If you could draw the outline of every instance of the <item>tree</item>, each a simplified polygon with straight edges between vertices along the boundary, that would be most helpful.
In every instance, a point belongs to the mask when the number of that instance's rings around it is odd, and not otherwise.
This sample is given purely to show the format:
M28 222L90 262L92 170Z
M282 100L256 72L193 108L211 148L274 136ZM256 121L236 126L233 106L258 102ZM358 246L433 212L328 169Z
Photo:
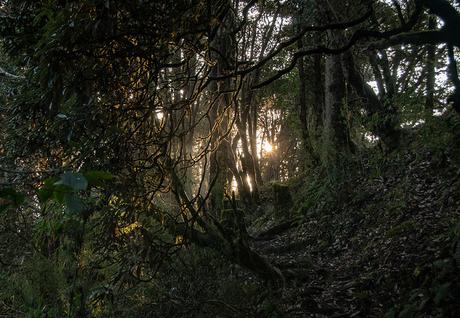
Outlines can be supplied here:
M459 25L460 16L454 4L446 0L413 0L403 6L397 1L328 1L188 1L115 1L87 0L78 2L11 0L1 4L0 34L7 59L0 59L2 104L0 142L2 185L7 183L8 209L17 205L14 187L27 194L29 206L23 208L25 225L19 228L31 242L26 251L57 272L55 279L63 281L69 292L61 303L52 296L56 291L50 289L44 293L60 310L76 316L90 315L83 299L89 299L97 284L107 283L125 292L138 283L153 280L164 263L172 259L177 251L192 245L213 249L226 259L280 285L293 274L278 264L272 264L254 248L246 223L260 211L269 181L291 181L300 175L309 173L323 176L351 162L355 156L378 143L387 153L399 148L409 125L430 117L447 93L436 89L443 61L449 60L449 77L453 90L449 99L458 112L460 86L456 62L458 39L454 33ZM3 223L20 224L10 213ZM413 110L423 104L427 113ZM101 281L91 280L94 273Z

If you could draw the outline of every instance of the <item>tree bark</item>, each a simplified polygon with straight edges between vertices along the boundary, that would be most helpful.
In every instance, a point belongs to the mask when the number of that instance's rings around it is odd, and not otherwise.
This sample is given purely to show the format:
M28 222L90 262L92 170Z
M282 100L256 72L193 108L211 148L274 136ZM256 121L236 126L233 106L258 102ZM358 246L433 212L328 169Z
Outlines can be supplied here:
M343 54L343 63L346 73L348 82L351 84L357 93L363 100L364 105L367 115L369 118L377 114L377 122L372 123L371 130L374 134L380 138L384 145L389 150L395 149L398 146L400 137L400 131L398 127L399 122L397 118L396 110L390 102L386 108L373 90L364 80L362 76L356 67L352 53L348 51Z
M340 161L341 156L350 152L350 141L349 134L343 113L344 109L344 103L346 94L345 77L342 64L342 54L327 55L325 59L324 82L324 100L323 123L323 129L322 133L323 145L321 153L321 162L327 166L336 166ZM318 1L318 7L321 13L323 20L326 19L330 22L334 22L338 20L337 12L340 6L339 1L333 1L333 3L328 2L327 7L321 7L321 3ZM343 36L340 30L329 30L327 34L330 47L340 47Z
M435 71L436 49L436 45L428 45L427 49L426 64L426 89L425 112L425 119L428 120L432 117L433 113L434 105L434 96L436 75ZM428 29L433 31L436 27L436 17L430 15L428 23Z
M313 146L314 140L314 133L310 131L310 127L308 117L308 113L310 113L310 117L317 115L312 111L308 109L312 109L313 107L308 107L307 98L307 76L305 68L305 58L300 58L297 62L297 66L299 75L299 79L298 106L298 114L301 126L302 135L302 139L304 146L304 150L306 154L306 167L313 167L317 161L317 157ZM303 49L303 42L301 38L298 42L298 47L300 50Z
M341 59L341 55L332 55L326 57L325 66L325 98L323 118L323 140L324 146L322 153L322 159L323 163L335 165L339 161L340 155L348 152L348 148L349 140L346 125L342 114L345 95L345 80L342 68Z
M232 105L231 90L231 78L225 78L217 81L212 81L209 87L210 93L216 97L211 100L212 105L209 113L211 134L211 147L209 176L210 196L210 208L214 215L221 215L227 182L228 159L229 157L227 144L229 140L223 140L228 138L227 134L229 127L228 108ZM210 59L216 62L212 68L210 76L216 78L226 74L231 71L231 64L235 58L235 51L233 35L231 31L233 24L233 16L231 10L227 10L227 14L223 17L221 22L214 37L210 36ZM225 6L230 8L231 4L230 1L226 1Z

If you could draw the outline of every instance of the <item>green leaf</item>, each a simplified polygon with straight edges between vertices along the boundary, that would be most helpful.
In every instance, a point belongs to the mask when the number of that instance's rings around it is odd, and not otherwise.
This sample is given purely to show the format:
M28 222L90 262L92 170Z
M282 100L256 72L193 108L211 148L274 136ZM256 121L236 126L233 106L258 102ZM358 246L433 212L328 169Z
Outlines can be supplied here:
M384 318L396 318L396 313L394 308L392 309L385 314Z
M47 202L53 195L53 190L48 188L42 188L37 190L37 195L40 202L43 203Z
M53 184L59 180L59 178L55 176L47 178L43 181L44 187L49 188L51 188L55 185Z
M460 242L458 242L456 248L454 255L454 258L456 262L457 266L459 266L460 268Z
M416 305L414 304L406 304L403 309L400 313L398 317L403 318L412 318L416 317L417 309Z
M440 305L443 300L449 295L451 283L446 283L439 286L435 289L436 294L435 295L434 302L437 304L435 305Z
M0 212L4 211L5 210L10 207L17 207L22 204L25 200L25 196L22 194L11 188L5 188L1 190L0 191Z
M55 183L53 190L53 197L56 201L60 203L64 203L65 195L71 193L75 191L69 186L61 183L63 182L59 181Z
M111 180L115 177L109 172L97 170L90 170L92 171L88 171L83 174L86 179L87 180L89 185L98 185L102 184L102 181L106 181Z
M0 198L7 199L5 200L10 200L16 205L18 205L22 204L25 200L25 196L21 193L20 193L15 190L11 188L5 188L1 190L0 191Z
M72 193L68 193L64 195L64 197L65 205L71 213L79 214L80 213L85 210L85 206L82 200Z
M53 192L54 194L55 187L54 183L56 183L59 179L56 177L52 177L45 179L43 182L43 186L39 189L37 191L37 195L39 199L40 202L43 203L47 202L49 199L53 197Z
M60 181L59 181L53 184L56 185L65 185L76 191L81 190L86 190L88 185L88 182L84 176L80 173L76 173L67 171L61 176Z

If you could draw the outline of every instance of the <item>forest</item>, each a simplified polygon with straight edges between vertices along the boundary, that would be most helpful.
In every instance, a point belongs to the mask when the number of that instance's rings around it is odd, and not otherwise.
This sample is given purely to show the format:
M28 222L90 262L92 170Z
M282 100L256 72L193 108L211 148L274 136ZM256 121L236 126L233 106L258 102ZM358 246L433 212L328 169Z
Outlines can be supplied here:
M460 317L460 80L457 62L460 57L460 0L0 0L0 317L170 317L224 318L343 317L425 318Z

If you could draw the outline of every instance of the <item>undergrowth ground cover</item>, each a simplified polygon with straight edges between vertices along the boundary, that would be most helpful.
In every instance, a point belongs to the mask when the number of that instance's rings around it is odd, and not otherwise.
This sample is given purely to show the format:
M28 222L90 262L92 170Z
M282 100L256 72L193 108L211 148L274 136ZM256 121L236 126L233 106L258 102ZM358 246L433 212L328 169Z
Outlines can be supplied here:
M314 175L308 177L302 176L286 184L266 186L261 193L263 203L248 219L252 247L270 260L272 264L282 269L287 281L282 288L275 288L237 265L231 264L211 250L188 246L171 265L171 271L160 271L160 280L166 283L161 291L164 296L153 303L138 304L144 314L167 317L401 317L458 317L460 310L458 302L460 291L459 267L460 261L459 157L455 146L441 152L427 146L422 146L416 138L405 151L384 155L379 151L355 162L334 176ZM281 186L289 188L294 202L289 211L279 212L275 190ZM160 291L152 287L152 295Z

